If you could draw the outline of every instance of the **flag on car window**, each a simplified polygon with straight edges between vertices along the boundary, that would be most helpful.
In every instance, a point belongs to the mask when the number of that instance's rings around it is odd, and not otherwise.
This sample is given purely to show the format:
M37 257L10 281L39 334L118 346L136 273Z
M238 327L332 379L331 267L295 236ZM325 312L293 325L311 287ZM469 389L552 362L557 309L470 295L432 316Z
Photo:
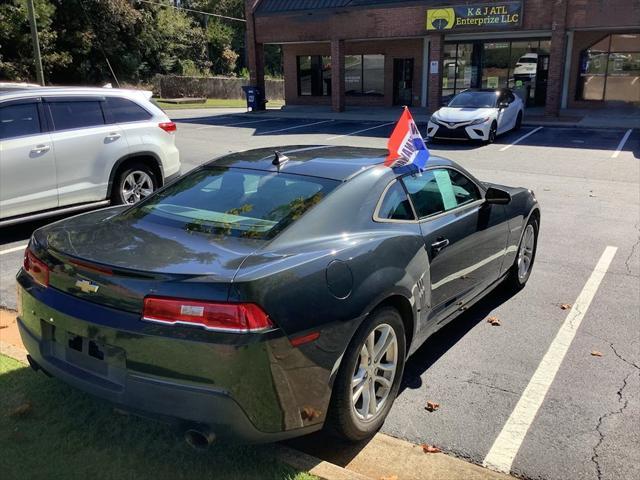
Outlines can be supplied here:
M400 167L408 165L413 165L419 169L423 169L429 157L429 152L414 120L408 108L406 106L401 116L388 141L388 147L389 153L385 161L385 165L391 167Z

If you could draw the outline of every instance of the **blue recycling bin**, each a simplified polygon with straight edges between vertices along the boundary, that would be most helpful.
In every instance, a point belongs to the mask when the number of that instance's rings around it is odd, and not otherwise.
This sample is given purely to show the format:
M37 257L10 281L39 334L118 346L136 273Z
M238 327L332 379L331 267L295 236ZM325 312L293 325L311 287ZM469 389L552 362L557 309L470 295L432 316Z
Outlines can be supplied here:
M253 86L248 85L246 86L241 86L245 94L247 103L247 110L254 111L265 110L265 105L267 101L264 97L264 94L260 88Z

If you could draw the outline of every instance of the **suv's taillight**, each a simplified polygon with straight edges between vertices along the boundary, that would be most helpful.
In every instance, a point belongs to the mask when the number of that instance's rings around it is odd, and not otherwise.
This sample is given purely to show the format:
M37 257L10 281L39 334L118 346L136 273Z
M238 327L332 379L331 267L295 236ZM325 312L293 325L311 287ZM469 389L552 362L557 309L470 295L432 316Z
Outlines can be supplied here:
M178 129L175 123L171 121L168 122L162 122L158 124L159 127L165 131L169 133L174 132Z
M24 255L23 266L24 271L32 277L34 281L47 288L49 284L49 269L47 265L35 256L31 250L27 248Z
M257 332L271 328L273 324L266 313L257 305L249 303L228 303L196 301L192 300L149 296L144 299L143 320L167 324L182 324L203 327L208 330L237 333Z

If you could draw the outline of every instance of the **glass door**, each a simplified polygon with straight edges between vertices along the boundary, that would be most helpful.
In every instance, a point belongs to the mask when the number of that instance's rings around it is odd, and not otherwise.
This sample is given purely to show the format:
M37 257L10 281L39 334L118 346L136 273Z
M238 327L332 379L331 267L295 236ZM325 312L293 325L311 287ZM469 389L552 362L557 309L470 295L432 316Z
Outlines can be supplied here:
M402 59L395 58L394 61L393 94L393 101L394 105L402 105L411 106L412 104L413 90L412 92L414 58Z

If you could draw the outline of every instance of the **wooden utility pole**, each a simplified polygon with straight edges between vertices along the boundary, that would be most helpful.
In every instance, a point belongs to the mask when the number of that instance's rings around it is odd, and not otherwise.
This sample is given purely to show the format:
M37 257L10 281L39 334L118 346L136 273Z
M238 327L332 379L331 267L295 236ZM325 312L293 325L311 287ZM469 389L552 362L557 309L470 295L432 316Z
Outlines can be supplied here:
M34 50L34 58L36 70L37 80L39 84L44 86L44 78L39 44L35 14L33 0L27 0L28 13L31 30L33 48Z

